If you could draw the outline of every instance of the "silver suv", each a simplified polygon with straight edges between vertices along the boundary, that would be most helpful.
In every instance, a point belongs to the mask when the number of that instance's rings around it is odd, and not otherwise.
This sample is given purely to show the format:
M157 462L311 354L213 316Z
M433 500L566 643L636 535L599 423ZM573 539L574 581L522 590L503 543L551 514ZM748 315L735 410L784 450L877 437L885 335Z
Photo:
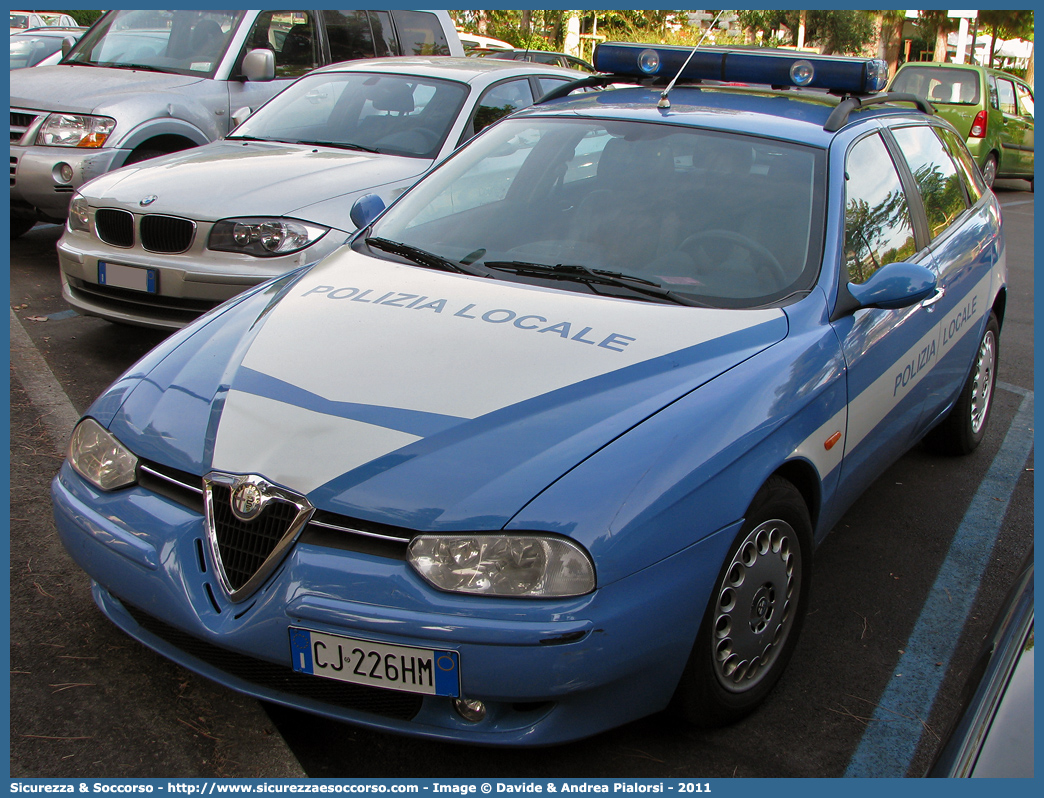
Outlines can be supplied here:
M36 221L64 222L74 190L90 179L115 168L213 141L225 135L237 120L275 95L299 75L326 63L389 55L464 55L451 19L446 11L324 11L159 10L110 10L73 46L59 65L11 73L11 238L29 230Z

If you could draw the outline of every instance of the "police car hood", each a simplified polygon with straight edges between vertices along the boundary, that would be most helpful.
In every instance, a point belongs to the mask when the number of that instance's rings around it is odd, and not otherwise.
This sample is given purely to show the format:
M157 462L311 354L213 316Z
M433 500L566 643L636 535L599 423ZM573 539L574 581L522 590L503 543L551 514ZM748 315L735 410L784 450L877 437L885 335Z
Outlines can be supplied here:
M355 229L349 220L350 202L358 192L374 191L388 184L411 183L431 165L431 160L293 144L226 140L178 152L102 175L83 189L86 197L95 206L122 207L141 213L141 199L156 197L148 207L150 213L177 215L203 221L244 216L290 216L340 229ZM320 200L345 196L344 202L323 204ZM382 197L390 205L391 195Z
M142 94L162 96L164 92L175 92L183 87L200 82L201 78L192 76L167 74L145 70L112 69L87 66L55 65L13 71L10 77L11 107L46 111L74 113L89 113L110 108L126 97L135 98L140 104Z
M434 271L375 259L344 249L304 273L267 306L256 297L225 313L234 323L202 330L147 375L126 401L110 429L131 448L185 469L256 475L307 496L316 507L354 517L423 530L499 529L536 495L583 460L670 403L786 336L788 325L781 309L727 311L609 298Z

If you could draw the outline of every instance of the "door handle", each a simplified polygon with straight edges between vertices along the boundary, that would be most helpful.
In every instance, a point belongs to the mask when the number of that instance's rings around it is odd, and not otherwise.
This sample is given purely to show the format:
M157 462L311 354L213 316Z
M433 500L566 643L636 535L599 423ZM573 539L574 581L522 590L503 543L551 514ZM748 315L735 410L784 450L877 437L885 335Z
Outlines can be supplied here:
M933 306L943 298L945 294L945 289L940 286L932 296L922 301L921 307L929 310L930 311L934 310Z

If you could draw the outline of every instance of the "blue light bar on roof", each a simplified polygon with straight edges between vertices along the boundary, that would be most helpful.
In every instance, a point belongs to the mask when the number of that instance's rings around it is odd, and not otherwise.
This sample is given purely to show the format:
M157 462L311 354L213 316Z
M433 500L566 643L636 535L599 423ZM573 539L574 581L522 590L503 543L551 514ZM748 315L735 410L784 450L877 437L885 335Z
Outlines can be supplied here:
M878 59L854 58L751 48L699 48L693 54L693 48L676 46L608 42L597 44L593 64L598 71L633 78L650 78L673 79L685 65L680 77L684 80L705 80L825 89L840 93L869 94L883 91L888 79L887 62Z

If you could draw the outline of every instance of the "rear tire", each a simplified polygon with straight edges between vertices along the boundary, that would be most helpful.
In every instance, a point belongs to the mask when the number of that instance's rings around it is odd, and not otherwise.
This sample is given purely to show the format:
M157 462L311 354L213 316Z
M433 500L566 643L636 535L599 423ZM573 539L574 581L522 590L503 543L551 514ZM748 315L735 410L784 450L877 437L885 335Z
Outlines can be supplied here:
M943 421L929 432L925 438L926 447L940 454L959 455L969 454L978 446L985 434L991 409L996 380L996 373L999 362L999 325L996 315L991 312L970 373L955 405Z
M747 519L731 547L717 579L688 662L673 699L672 707L690 723L703 727L721 726L737 721L758 707L776 684L793 653L806 609L811 572L812 529L808 509L799 491L787 480L773 476L759 491L748 510Z
M992 189L997 176L998 164L997 156L993 153L990 153L983 165L981 172L984 180L988 188Z

